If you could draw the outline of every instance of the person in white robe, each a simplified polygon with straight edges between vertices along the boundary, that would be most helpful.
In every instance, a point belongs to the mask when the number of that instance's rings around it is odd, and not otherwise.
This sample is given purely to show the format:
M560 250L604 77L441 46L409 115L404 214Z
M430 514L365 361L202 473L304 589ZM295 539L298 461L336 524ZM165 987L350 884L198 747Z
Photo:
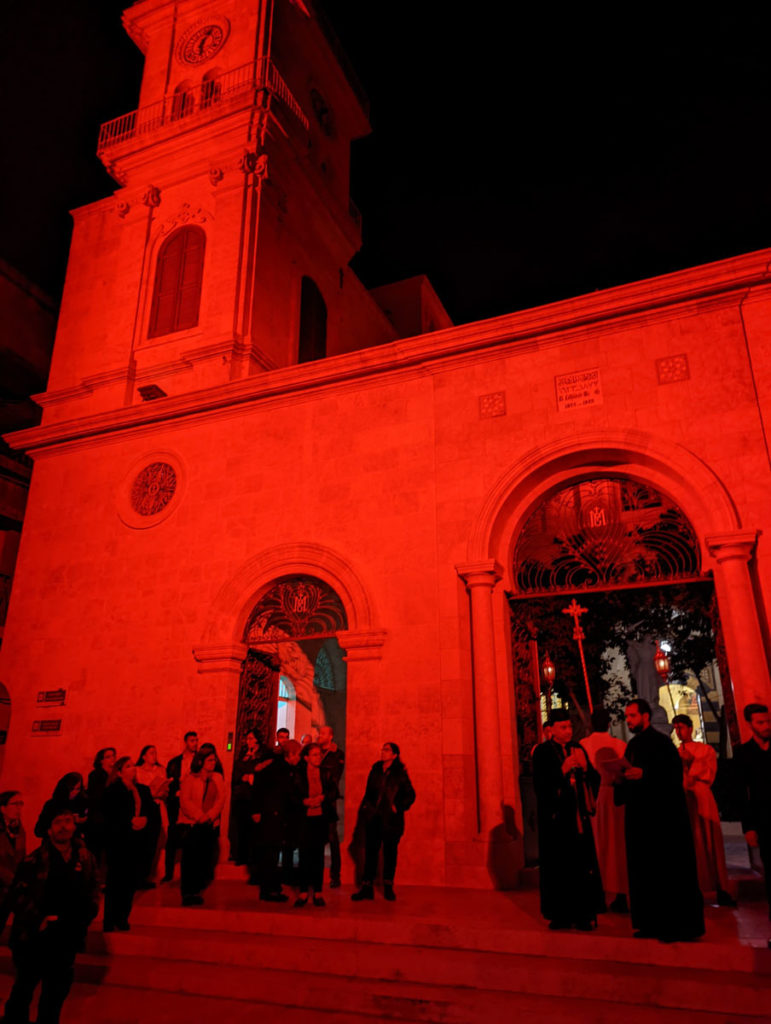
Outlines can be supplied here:
M717 754L709 744L693 741L693 721L688 715L678 714L671 720L677 736L680 741L679 751L683 764L683 780L696 853L699 885L705 898L715 898L720 906L736 906L736 902L728 891L729 884L726 865L723 838L717 804L711 788L717 774Z
M628 911L628 884L624 824L624 806L616 806L614 799L614 782L620 779L626 743L609 734L610 716L605 707L598 707L592 714L592 732L580 742L601 779L594 822L595 843L607 904L611 911L623 913Z

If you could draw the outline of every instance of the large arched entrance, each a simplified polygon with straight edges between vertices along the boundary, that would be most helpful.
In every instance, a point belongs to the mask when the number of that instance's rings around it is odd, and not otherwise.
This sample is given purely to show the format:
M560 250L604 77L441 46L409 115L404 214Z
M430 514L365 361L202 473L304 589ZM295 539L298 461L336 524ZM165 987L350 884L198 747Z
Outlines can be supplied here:
M465 560L455 568L468 593L473 696L478 819L480 836L493 836L502 823L506 806L513 806L517 820L522 809L517 777L522 758L512 665L510 605L505 593L518 590L513 574L514 552L526 522L541 504L562 488L584 480L608 477L627 477L670 498L689 523L698 544L700 575L712 573L735 702L739 709L752 700L765 701L771 691L771 680L754 580L758 532L751 522L742 522L726 485L706 461L683 446L637 430L576 433L572 429L523 454L506 469L489 491L470 532Z
M678 712L691 714L698 739L711 743L724 759L740 739L712 574L702 569L700 547L694 529L676 502L655 487L626 475L607 474L578 477L543 496L522 525L513 547L508 595L511 618L512 677L514 682L520 782L526 827L533 812L529 781L532 749L543 738L542 723L553 707L569 706L580 730L590 731L589 716L593 708L606 707L623 733L623 707L634 694L647 698L653 709L653 725L669 735L669 722ZM666 679L657 673L654 657L664 651L671 667Z

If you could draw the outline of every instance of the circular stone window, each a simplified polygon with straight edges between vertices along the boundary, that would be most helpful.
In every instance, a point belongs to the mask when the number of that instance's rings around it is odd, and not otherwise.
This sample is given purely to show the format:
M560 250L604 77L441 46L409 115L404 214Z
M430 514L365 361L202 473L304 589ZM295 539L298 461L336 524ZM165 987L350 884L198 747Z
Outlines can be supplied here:
M155 526L166 519L179 504L184 478L181 461L175 455L165 452L147 456L134 465L123 480L118 498L118 510L121 520L128 526L139 529Z

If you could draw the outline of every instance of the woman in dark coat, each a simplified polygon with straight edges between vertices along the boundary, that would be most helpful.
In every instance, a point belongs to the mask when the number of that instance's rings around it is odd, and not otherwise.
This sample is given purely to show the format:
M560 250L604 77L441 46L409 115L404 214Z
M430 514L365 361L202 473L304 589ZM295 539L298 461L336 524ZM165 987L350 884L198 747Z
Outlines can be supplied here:
M323 751L318 743L309 743L304 749L300 769L296 775L298 799L304 809L301 818L299 869L299 894L295 902L295 907L302 907L307 903L310 895L314 906L321 907L326 904L321 894L323 889L324 853L330 823L334 818L339 793L333 771L322 765Z
M362 887L351 896L352 900L359 901L374 898L374 882L377 872L378 861L381 845L383 850L383 889L385 899L392 901L396 899L393 887L399 841L404 831L404 814L415 802L415 792L405 767L400 758L400 748L395 742L383 744L381 759L373 765L369 775L363 800L359 810L359 822L364 826L366 854Z
M5 791L0 794L0 900L4 898L11 886L18 866L26 855L26 840L25 831L21 821L21 809L24 803L19 791Z
M100 749L94 758L92 771L88 774L87 795L89 811L88 820L84 830L86 844L101 869L104 852L105 840L105 824L102 806L102 800L107 781L118 754L114 747Z
M44 805L33 832L40 840L47 838L47 826L50 821L50 815L53 808L68 807L73 813L77 827L76 837L82 839L87 820L88 810L88 800L84 789L82 776L76 772L71 772L62 777L57 784L50 799Z
M148 844L152 842L159 813L149 787L136 783L136 766L130 757L121 757L115 763L103 796L103 806L106 830L106 848L107 868L104 909L104 932L129 930L129 918L136 889L141 880L140 875L147 860Z

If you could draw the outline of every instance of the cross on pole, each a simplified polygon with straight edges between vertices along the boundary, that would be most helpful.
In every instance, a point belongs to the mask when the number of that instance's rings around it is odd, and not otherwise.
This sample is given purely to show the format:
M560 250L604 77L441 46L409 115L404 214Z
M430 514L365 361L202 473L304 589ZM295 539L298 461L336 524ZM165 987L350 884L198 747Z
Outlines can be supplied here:
M573 639L577 641L585 683L587 697L590 714L593 713L593 704L589 684L582 642L586 635L580 625L580 619L582 615L586 613L588 609L580 606L573 597L569 606L562 609L562 613L569 615L574 621Z

